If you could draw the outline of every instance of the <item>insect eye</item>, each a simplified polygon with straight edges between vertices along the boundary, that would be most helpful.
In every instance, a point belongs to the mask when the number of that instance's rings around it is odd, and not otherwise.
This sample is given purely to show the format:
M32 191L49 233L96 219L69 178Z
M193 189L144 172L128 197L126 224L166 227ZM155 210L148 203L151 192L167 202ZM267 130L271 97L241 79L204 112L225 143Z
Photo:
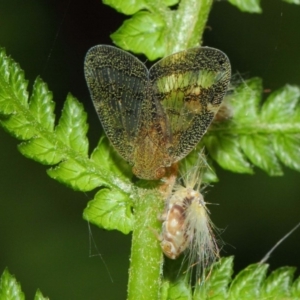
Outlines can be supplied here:
M160 167L162 168L157 169L155 173L157 179L159 179L163 177L165 175L166 171L164 167Z

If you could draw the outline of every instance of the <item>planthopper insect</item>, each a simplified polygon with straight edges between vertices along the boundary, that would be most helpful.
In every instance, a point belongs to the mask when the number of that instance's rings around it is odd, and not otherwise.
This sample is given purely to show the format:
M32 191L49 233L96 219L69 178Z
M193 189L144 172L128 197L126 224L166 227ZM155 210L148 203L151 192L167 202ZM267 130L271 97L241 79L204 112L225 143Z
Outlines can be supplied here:
M170 55L157 62L148 70L144 64L132 55L115 47L104 45L98 45L93 47L87 52L84 64L85 76L93 102L104 129L111 142L121 156L133 166L133 173L138 177L143 179L154 180L162 178L166 173L166 169L186 156L195 146L205 133L217 112L227 90L231 74L231 69L229 60L225 54L219 50L207 47L196 47Z

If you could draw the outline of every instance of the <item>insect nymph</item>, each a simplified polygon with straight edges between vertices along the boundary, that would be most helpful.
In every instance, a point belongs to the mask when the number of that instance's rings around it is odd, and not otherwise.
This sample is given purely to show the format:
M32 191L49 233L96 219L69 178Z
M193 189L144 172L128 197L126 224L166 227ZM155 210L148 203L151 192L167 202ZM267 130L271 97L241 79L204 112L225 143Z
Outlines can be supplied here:
M162 250L166 256L172 259L177 259L181 254L185 255L184 261L187 261L189 269L195 266L196 271L196 275L198 279L203 275L204 269L210 266L219 256L219 250L217 241L213 232L218 231L209 218L209 212L206 206L203 196L200 191L201 183L201 179L204 167L203 163L203 159L200 155L196 165L183 176L183 185L177 184L172 195L167 201L165 211L161 219L163 222L161 235L159 236Z
M86 79L94 105L106 133L111 142L121 156L133 166L133 173L140 178L152 180L162 178L165 174L167 168L184 157L194 148L206 131L213 119L220 105L228 87L231 71L229 60L225 54L217 49L206 47L197 47L176 53L162 59L156 63L148 70L145 65L132 55L115 47L104 45L99 45L90 49L86 56L84 66Z

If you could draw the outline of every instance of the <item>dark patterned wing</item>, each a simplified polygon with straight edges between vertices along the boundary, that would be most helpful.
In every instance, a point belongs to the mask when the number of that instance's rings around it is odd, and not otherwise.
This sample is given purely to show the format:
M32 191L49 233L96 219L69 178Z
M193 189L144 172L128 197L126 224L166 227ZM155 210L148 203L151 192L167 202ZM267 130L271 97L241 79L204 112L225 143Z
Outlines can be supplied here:
M227 90L231 75L231 69L229 60L225 54L217 49L206 47L196 47L188 50L176 53L165 58L156 63L150 70L150 79L153 91L153 97L161 103L167 117L172 135L172 156L175 162L186 156L195 146L206 132L218 110L225 94Z
M140 114L142 101L146 97L145 92L148 79L148 71L144 64L132 55L117 48L105 45L99 45L90 49L87 53L84 64L84 68L85 76L94 105L105 131L112 144L123 158L132 164L134 163L133 152L134 142L135 142Z

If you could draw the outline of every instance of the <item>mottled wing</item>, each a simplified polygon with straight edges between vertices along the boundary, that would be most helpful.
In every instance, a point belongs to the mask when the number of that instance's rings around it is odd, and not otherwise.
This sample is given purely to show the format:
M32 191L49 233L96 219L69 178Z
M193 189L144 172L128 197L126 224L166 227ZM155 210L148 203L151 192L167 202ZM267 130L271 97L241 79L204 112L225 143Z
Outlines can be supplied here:
M117 48L105 45L99 45L90 49L87 53L84 64L84 68L85 76L94 105L103 127L112 144L123 158L133 164L133 146L136 135L142 100L145 98L145 88L148 78L148 71L143 63L130 54Z
M227 90L231 74L231 69L229 60L225 54L217 49L206 47L196 47L188 50L176 53L165 58L156 63L150 70L150 80L152 85L154 97L161 103L167 117L172 135L172 141L173 149L172 154L174 161L178 161L189 153L199 141L207 130L219 108L225 94Z

